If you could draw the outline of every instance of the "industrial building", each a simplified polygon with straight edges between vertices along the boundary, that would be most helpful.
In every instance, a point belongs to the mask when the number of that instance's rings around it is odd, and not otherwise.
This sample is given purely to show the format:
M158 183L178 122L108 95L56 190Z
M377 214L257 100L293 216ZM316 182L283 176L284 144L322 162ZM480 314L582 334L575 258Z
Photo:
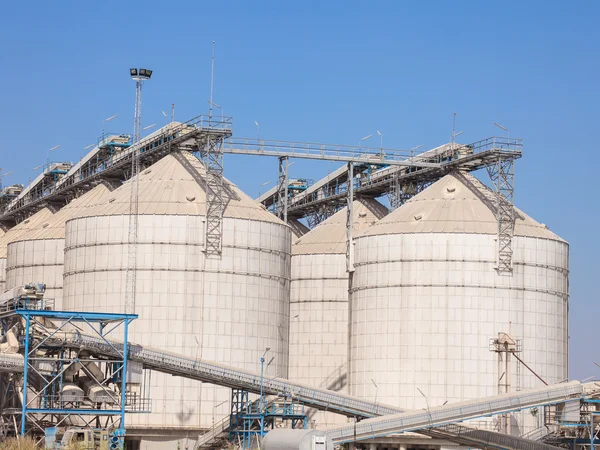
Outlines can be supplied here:
M598 393L586 384L561 384L568 376L569 247L565 241L513 206L513 163L522 154L520 139L492 138L467 145L449 144L418 154L390 150L232 138L230 122L201 116L185 123L173 122L143 139L130 140L126 135L105 136L77 165L48 166L31 185L2 202L0 242L0 279L8 306L29 283L44 283L44 297L55 299L48 315L70 310L82 324L92 316L103 323L115 323L111 331L125 333L124 342L98 342L69 323L64 329L52 322L33 323L33 337L53 342L44 357L50 358L57 347L78 351L111 376L97 375L102 389L123 394L121 409L113 407L130 449L222 448L225 439L254 446L265 434L265 420L275 428L289 421L318 429L319 433L295 432L298 442L368 446L369 450L455 448L459 445L502 448L554 448L533 440L550 434L560 440L560 422L555 414L571 399L583 401ZM279 185L255 201L222 176L224 153L279 157ZM33 431L42 420L41 402L31 410L22 394L22 422L18 425L19 402L0 402L3 432ZM342 162L344 166L314 184L287 178L290 157ZM31 363L18 357L19 345L0 347L0 369L3 386L18 386ZM67 380L86 398L90 395L90 374L77 365ZM0 315L20 333L15 313L36 317L32 312L8 309ZM470 173L485 168L491 176L491 189ZM76 409L55 414L78 424ZM122 356L121 369L112 369L106 358ZM45 390L32 384L31 395L44 400ZM127 401L133 393L142 405L136 411ZM265 443L288 442L279 432ZM376 200L388 194L391 209ZM6 330L2 339L13 342L15 337ZM484 401L502 393L498 404ZM29 321L22 341L29 342ZM457 409L456 404L467 405L472 412Z

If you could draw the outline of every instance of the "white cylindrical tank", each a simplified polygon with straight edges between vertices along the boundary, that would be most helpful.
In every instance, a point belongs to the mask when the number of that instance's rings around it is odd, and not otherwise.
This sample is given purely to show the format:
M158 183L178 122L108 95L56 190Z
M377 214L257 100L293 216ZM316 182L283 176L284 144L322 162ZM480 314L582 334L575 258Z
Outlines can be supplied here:
M45 297L55 299L55 309L62 309L62 297L64 262L64 248L65 222L76 216L81 209L88 208L102 202L111 191L105 184L100 184L80 197L75 199L44 221L37 221L27 232L12 238L7 247L6 284L6 289L26 284L32 281L43 282L46 286L46 292Z
M472 398L494 395L498 392L498 378L506 380L498 371L498 355L490 350L492 340L501 332L510 333L519 343L522 351L517 355L548 383L556 383L568 377L568 298L569 244L517 209L513 241L513 275L499 275L495 269L497 250L497 222L494 214L493 193L471 175L451 174L441 179L373 226L356 239L356 266L351 295L350 394L412 409L419 409ZM511 390L539 387L542 382L512 358ZM512 433L517 434L536 426L537 419L528 412L513 419Z
M6 275L8 244L14 240L25 236L33 229L48 221L54 213L49 209L45 207L31 216L7 231L4 235L0 237L0 292L4 292L6 289ZM27 280L25 284L32 282L43 281L41 280Z
M221 257L205 258L204 247L206 200L204 167L193 155L184 152L170 154L139 174L139 225L137 249L137 290L135 309L140 318L132 323L130 341L258 372L261 357L268 347L267 361L273 360L266 370L269 375L286 377L288 366L289 282L290 273L291 233L287 226L228 181L224 181L224 210ZM126 273L129 251L128 241L131 185L131 180L112 193L103 205L88 209L66 223L64 302L66 309L123 312L126 298ZM230 393L228 389L154 372L151 376L152 413L128 416L128 428L170 430L168 435L181 437L211 425L230 412Z
M314 386L338 391L347 392L348 334L348 296L349 282L346 262L347 234L346 228L347 216L347 208L343 208L299 239L292 247L292 277L290 299L290 379ZM358 199L353 202L353 233L360 233L383 217L388 209L373 199ZM328 412L318 412L309 408L308 414L311 425L321 428L331 424L347 422L345 417Z

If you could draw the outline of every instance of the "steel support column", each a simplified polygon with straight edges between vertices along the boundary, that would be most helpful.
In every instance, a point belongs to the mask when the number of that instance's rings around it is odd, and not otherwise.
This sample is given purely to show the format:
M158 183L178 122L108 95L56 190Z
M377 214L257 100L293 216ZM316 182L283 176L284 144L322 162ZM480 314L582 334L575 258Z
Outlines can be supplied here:
M223 141L223 137L208 135L202 153L206 170L206 217L205 240L205 249L206 257L215 257L220 258L222 250L222 220L224 207L223 170L223 153L222 149Z
M347 166L348 167L347 184L347 214L346 223L347 245L347 249L346 253L347 259L347 272L354 272L354 253L353 230L353 212L354 190L354 162L349 162Z
M279 162L278 183L277 216L287 224L288 203L289 197L289 162L288 157L278 157Z
M513 267L512 262L513 251L512 248L512 240L514 232L515 217L514 204L514 158L509 157L505 158L501 158L486 167L492 182L496 198L496 216L498 224L497 245L497 261L496 268L498 273L508 275L512 274Z

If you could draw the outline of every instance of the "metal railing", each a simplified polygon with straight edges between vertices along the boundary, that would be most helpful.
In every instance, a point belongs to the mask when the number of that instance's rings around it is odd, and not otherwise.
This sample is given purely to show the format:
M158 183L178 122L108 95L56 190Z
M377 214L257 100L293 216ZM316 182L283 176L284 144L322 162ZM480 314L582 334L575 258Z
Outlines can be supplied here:
M54 310L55 304L55 299L51 298L32 298L24 296L20 296L8 300L0 304L0 314L11 313L17 310L44 311L42 310Z
M417 167L436 167L438 164L414 160L414 152L344 145L285 141L242 138L229 138L222 149L224 153L294 158L360 162L370 164L384 164Z
M102 174L109 174L113 171L127 169L133 153L139 150L141 161L171 146L176 146L204 134L214 133L221 134L226 137L231 135L232 121L231 117L217 118L211 118L205 115L200 115L186 122L171 126L167 126L163 132L153 134L115 154L105 155L102 159L98 159L91 155L85 163L79 163L74 166L55 183L34 197L29 194L35 192L35 186L30 187L25 195L12 201L2 213L0 220L6 220L8 215L13 214L22 209L50 199L50 198L75 186L84 184L96 178ZM97 147L96 155L100 155L103 148Z
M335 442L340 443L371 438L409 431L416 431L450 424L473 418L485 417L547 404L562 402L575 398L581 398L584 394L584 387L580 382L574 381L573 382L513 393L505 394L431 408L421 411L414 411L378 418L366 420L353 425L338 427L327 432Z

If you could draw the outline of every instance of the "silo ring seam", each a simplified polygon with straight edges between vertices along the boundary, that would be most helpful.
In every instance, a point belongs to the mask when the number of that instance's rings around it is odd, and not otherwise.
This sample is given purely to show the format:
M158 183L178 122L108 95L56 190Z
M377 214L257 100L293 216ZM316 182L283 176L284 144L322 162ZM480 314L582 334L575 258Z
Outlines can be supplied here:
M564 293L557 291L538 289L523 288L506 286L475 285L459 284L437 284L433 283L427 284L420 284L383 284L355 287L351 288L351 292L355 292L365 290L382 288L405 287L448 287L471 288L479 288L499 290L511 290L529 292L538 292L555 295L564 299L569 297L569 293Z
M374 264L380 264L404 262L410 263L411 262L461 262L484 263L496 264L496 260L487 260L480 259L476 260L472 259L446 259L420 258L418 259L404 258L396 259L378 260L359 262L355 262L354 267L368 266ZM538 267L551 269L563 273L569 273L569 269L553 265L518 262L514 261L512 265L516 265L530 267Z
M138 272L146 271L153 272L174 272L197 273L210 273L223 274L242 275L268 279L290 281L289 277L281 277L273 275L266 275L259 273L254 273L239 271L218 270L202 269L180 269L164 268L166 269L158 268L138 268L135 270ZM64 278L72 275L89 273L110 272L122 272L126 271L126 268L121 268L117 269L103 269L83 270L64 272Z
M231 245L222 245L222 248L227 248L247 250L252 250L266 253L281 254L291 256L291 252L258 247L247 247ZM65 253L70 250L82 248L119 245L126 246L130 245L128 241L124 241L120 242L116 242L73 245L64 248ZM204 247L203 243L198 244L194 243L185 243L163 242L164 241L156 242L149 242L137 242L137 246L150 245L172 245L181 246L200 247Z

